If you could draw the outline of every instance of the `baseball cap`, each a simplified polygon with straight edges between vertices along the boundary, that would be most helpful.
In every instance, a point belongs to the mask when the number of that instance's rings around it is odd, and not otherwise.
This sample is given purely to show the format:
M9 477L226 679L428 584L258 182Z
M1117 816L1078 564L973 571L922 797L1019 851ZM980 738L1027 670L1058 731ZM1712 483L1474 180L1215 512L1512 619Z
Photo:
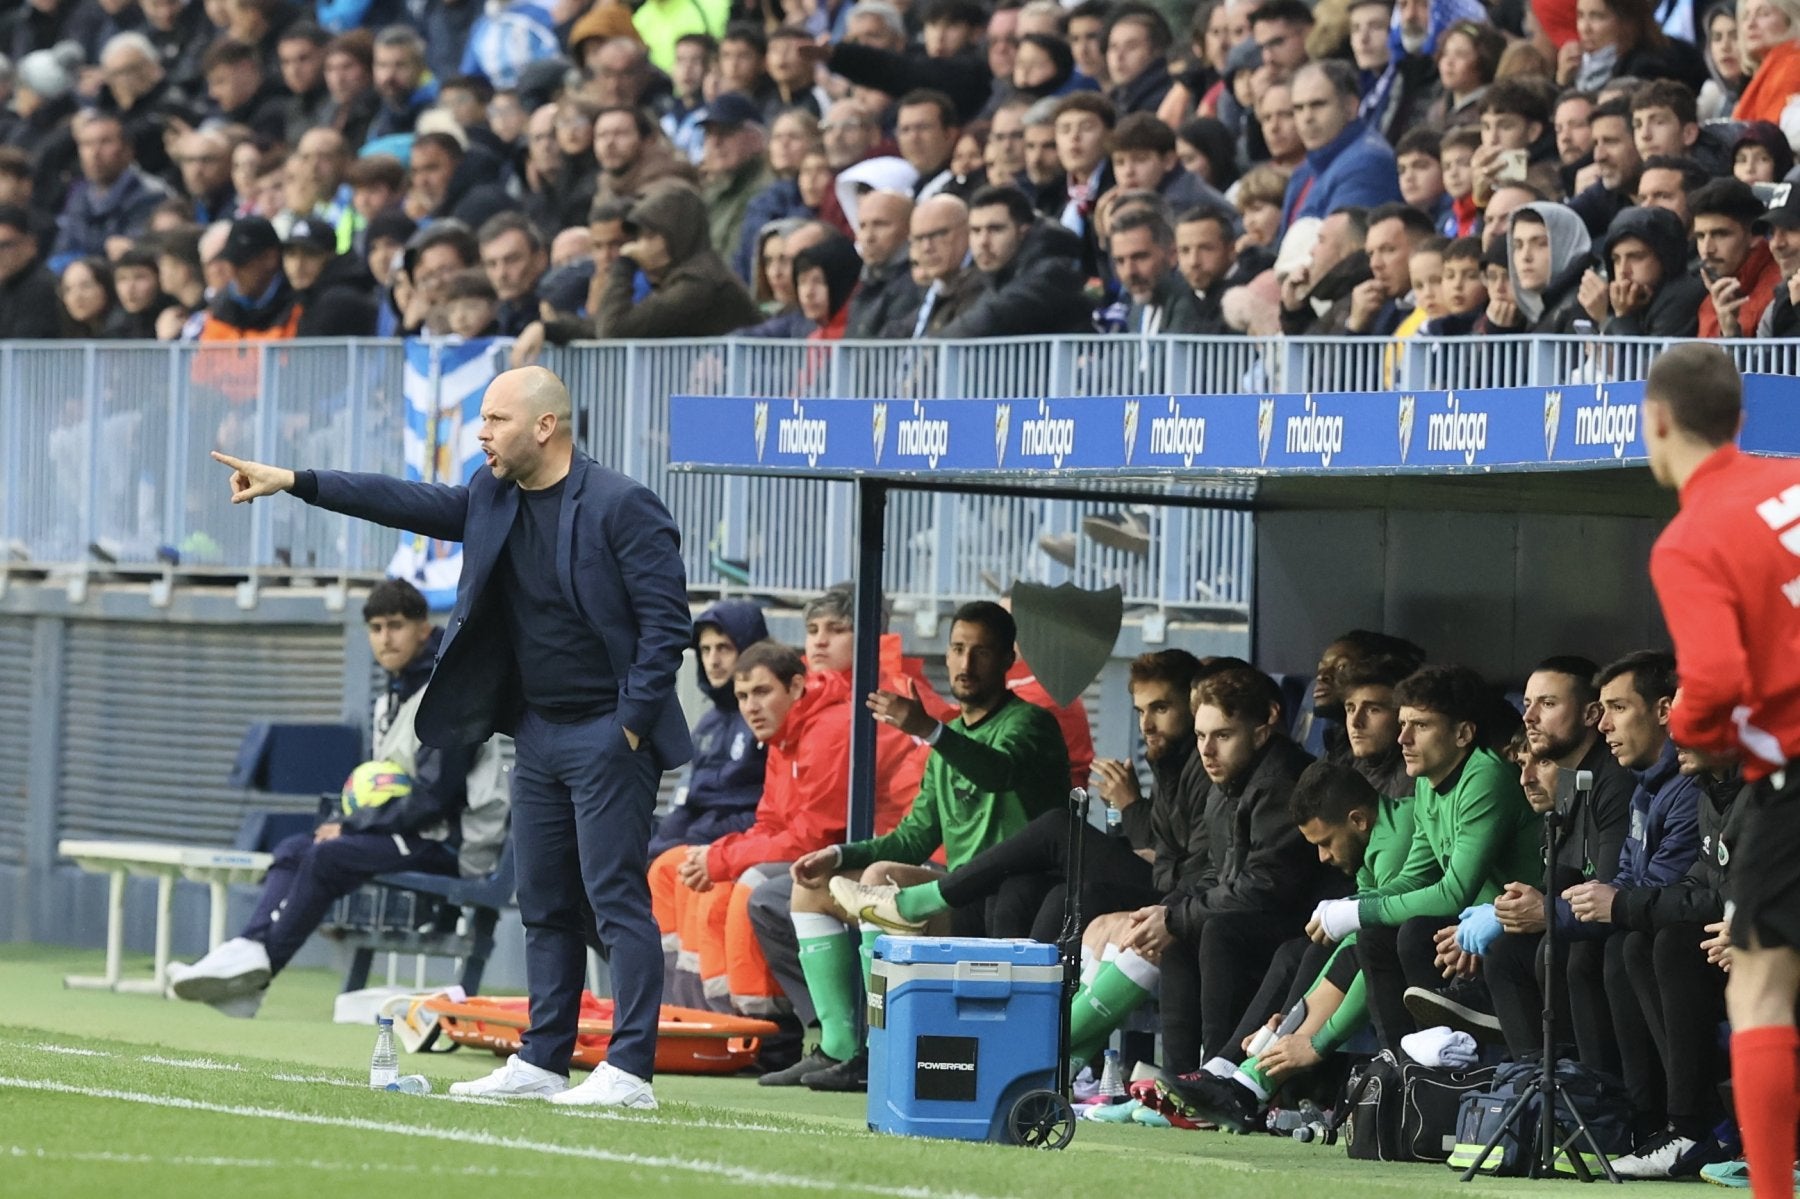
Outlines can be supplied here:
M1767 209L1753 224L1753 232L1766 235L1769 230L1777 228L1786 229L1800 228L1800 188L1784 182L1770 185L1753 185L1753 189L1763 198ZM1761 195L1766 190L1767 196Z
M263 217L252 216L239 219L232 226L221 254L221 259L234 266L242 266L267 251L280 249L282 243L271 223Z
M763 117L760 108L744 95L737 92L727 92L721 94L708 104L706 116L699 122L702 127L713 126L736 128L749 124L763 125Z
M328 255L335 254L337 245L336 232L325 222L309 216L295 221L283 243L285 249L306 249Z

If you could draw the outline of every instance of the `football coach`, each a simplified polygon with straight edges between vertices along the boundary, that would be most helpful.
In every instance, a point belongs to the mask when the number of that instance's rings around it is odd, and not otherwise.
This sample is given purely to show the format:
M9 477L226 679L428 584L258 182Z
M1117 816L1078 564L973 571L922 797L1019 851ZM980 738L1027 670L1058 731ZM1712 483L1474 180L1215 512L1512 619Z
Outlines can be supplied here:
M662 950L647 885L647 849L659 775L688 761L693 747L674 692L676 673L692 634L678 531L666 507L650 490L574 450L569 390L553 372L534 366L500 374L483 397L479 440L488 464L464 486L408 482L373 474L289 470L213 453L229 469L233 504L287 491L309 504L433 538L464 543L456 602L416 724L426 745L479 744L498 731L516 739L511 818L518 877L517 897L526 938L530 1023L517 1054L486 1078L455 1084L453 1094L549 1099L558 1103L649 1109L662 985ZM607 1060L580 1087L567 1086L586 965L586 912L589 904L600 942L609 949L616 1015Z

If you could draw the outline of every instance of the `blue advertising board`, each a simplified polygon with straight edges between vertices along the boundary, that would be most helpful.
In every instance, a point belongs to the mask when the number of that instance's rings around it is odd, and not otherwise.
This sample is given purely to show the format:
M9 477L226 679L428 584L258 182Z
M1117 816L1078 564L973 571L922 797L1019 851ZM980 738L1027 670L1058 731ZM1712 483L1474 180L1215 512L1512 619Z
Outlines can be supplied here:
M1429 472L1456 473L1642 465L1641 381L1556 387L1397 392L1018 399L772 399L678 396L671 400L671 461L677 467L840 476L1127 474L1149 476L1207 473L1300 474ZM1748 376L1744 447L1753 452L1800 455L1800 423L1780 415L1798 381L1778 376Z

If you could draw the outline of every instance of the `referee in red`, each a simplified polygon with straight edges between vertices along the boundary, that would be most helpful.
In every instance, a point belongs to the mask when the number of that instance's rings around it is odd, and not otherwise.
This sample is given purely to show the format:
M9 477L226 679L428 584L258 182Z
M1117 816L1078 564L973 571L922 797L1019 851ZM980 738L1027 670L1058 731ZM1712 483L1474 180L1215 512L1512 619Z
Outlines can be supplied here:
M1651 469L1658 482L1679 492L1680 510L1657 541L1651 557L1651 576L1676 649L1681 686L1668 726L1673 741L1718 765L1739 762L1747 788L1736 804L1741 823L1731 842L1727 913L1732 950L1727 994L1736 1114L1756 1199L1793 1196L1796 1131L1800 1115L1800 1038L1794 1022L1800 995L1800 741L1800 462L1745 456L1734 445L1742 423L1742 380L1730 356L1714 346L1694 341L1666 351L1655 359L1646 386L1642 423Z

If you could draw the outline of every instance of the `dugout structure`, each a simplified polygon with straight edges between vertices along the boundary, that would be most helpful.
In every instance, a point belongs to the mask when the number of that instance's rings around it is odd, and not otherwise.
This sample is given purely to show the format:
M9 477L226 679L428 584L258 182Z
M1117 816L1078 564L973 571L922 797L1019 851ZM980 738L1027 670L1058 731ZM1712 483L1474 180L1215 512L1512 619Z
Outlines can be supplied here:
M843 480L855 485L856 692L866 694L876 676L886 506L895 491L960 492L1247 510L1255 517L1255 566L1250 641L1257 664L1274 672L1311 672L1318 649L1346 628L1371 627L1403 634L1425 645L1436 660L1462 662L1497 680L1516 679L1548 653L1578 651L1600 660L1667 641L1647 574L1649 549L1676 504L1648 475L1640 427L1641 381L1475 390L979 399L672 397L671 470ZM1791 377L1746 375L1744 449L1759 454L1800 455ZM854 706L849 834L856 839L872 832L874 719Z

